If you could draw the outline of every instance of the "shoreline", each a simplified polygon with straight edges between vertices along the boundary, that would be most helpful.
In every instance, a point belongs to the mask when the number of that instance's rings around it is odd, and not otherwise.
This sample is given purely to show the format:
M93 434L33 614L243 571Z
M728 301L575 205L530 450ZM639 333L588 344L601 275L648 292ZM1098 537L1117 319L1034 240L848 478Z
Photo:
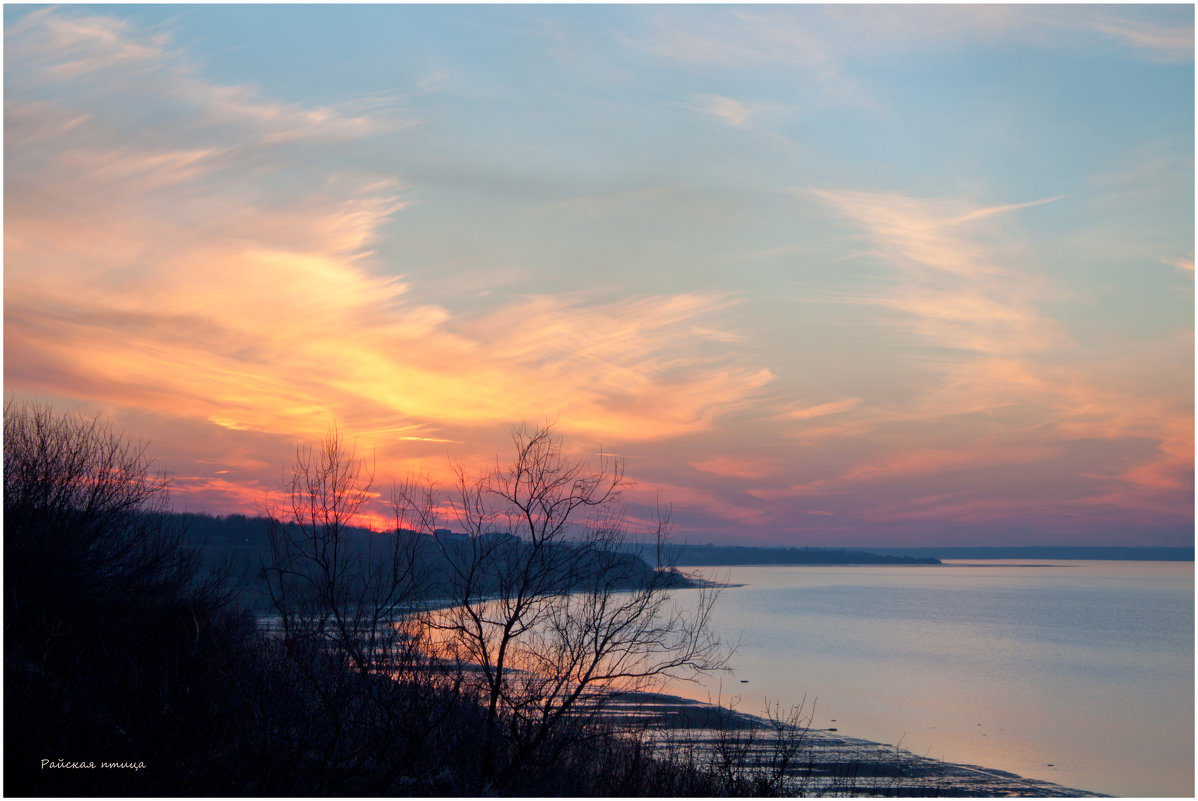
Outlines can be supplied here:
M802 745L785 774L793 788L801 795L905 796L910 797L1113 797L981 766L953 763L918 755L896 746L844 735L834 729L817 729L801 725L791 732L800 734ZM727 744L730 731L742 756L751 764L770 764L778 723L768 718L670 694L645 691L618 693L604 708L601 716L625 730L646 732L655 742L689 750L713 750Z

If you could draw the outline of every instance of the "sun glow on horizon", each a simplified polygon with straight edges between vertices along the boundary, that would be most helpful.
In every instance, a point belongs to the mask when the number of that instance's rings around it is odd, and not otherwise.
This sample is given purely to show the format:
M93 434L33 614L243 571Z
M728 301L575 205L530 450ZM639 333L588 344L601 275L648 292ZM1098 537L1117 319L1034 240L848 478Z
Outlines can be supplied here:
M269 7L34 7L5 8L5 382L12 398L50 398L99 410L153 446L182 509L250 513L274 496L297 443L315 443L333 424L356 440L383 486L418 473L448 486L455 461L476 472L506 454L513 425L551 422L578 459L609 450L625 459L629 519L648 520L657 503L673 504L678 531L706 538L795 545L950 541L1191 542L1193 530L1193 12L1186 8L887 8L887 24L827 7L667 8L289 7L295 40L261 41L253 31L285 10ZM1110 102L1091 101L1093 80L1107 87ZM1039 75L1031 86L1011 58ZM336 21L345 41L321 36ZM1134 97L1137 116L1116 112Z

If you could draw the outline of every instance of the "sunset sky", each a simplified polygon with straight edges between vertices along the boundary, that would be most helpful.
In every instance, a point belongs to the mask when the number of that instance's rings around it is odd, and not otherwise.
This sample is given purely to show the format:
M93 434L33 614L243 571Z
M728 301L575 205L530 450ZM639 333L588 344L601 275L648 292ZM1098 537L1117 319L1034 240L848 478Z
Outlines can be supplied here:
M4 379L6 397L101 414L150 446L179 510L256 513L278 490L297 443L317 441L334 423L374 460L380 490L413 471L442 479L452 459L477 469L509 449L512 425L552 421L573 455L619 454L635 484L626 497L634 526L659 501L673 506L676 535L689 541L775 545L1192 544L1194 425L1194 51L1192 6L5 6Z

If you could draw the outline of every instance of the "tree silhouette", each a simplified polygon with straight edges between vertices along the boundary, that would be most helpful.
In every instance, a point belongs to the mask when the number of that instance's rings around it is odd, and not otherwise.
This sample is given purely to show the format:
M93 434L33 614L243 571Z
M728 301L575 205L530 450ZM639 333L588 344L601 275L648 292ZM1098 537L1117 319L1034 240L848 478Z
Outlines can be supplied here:
M678 574L666 566L653 569L632 552L620 500L628 484L621 461L604 457L596 468L564 457L561 441L548 426L513 431L514 455L485 476L471 479L459 465L453 496L443 502L466 537L436 536L441 500L433 488L410 483L396 489L397 517L414 521L433 538L447 568L447 606L424 615L425 636L438 655L459 665L464 681L486 705L487 716L481 744L483 766L499 787L511 784L524 767L551 761L569 741L560 733L595 716L613 695L645 687L666 676L688 675L722 666L725 656L707 621L715 594L703 588L688 614L672 602L670 591L678 585ZM661 519L652 535L661 547L669 522Z

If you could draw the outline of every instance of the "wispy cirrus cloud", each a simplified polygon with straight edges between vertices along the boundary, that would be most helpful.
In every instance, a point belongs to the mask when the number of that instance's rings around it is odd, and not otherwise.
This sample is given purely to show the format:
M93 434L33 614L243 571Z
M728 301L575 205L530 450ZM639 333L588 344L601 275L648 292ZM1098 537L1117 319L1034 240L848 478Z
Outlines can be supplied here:
M760 112L773 110L777 107L769 104L758 104L748 103L723 96L704 94L696 97L692 103L677 103L680 107L716 117L727 124L737 128L749 127L752 117Z
M923 198L884 192L815 189L805 190L863 227L884 256L911 267L925 267L957 275L979 278L1003 273L1004 269L995 263L991 254L965 230L967 224L1014 211L1060 200L1061 196L1016 203L987 206L956 198Z
M851 100L865 100L859 87L845 72L839 43L803 16L773 9L768 11L720 9L685 21L668 12L662 12L657 29L639 46L659 56L688 64L729 68L742 68L747 66L778 65L799 69L813 76L823 90ZM708 96L699 109L730 119L740 119L739 105L718 96Z
M1189 10L1018 6L828 7L625 9L564 22L557 52L537 52L545 37L514 36L502 12L468 30L450 15L420 19L461 35L434 55L389 44L390 29L361 33L362 63L387 64L386 80L410 81L393 96L337 65L312 84L272 72L282 95L219 80L164 28L128 22L157 14L67 7L13 12L6 36L6 374L10 392L91 400L179 466L177 488L194 500L251 511L299 440L314 440L334 421L377 457L381 478L505 451L508 425L552 421L581 456L605 448L629 454L634 513L673 499L688 527L718 536L857 538L904 520L915 539L944 521L965 524L1068 520L1059 530L1184 520L1192 511L1192 340L1162 330L1185 326L1193 265L1185 213L1193 193L1183 108L1169 103L1179 70L1132 61L1185 63ZM1107 116L1085 87L1106 80L1144 91L1145 114L1094 138L1081 112ZM960 68L985 77L972 97L997 112L956 128ZM530 58L492 75L478 44L501 50L517 41ZM962 157L942 159L917 124L925 110ZM1044 68L1043 92L1025 93L1013 82L1029 62ZM248 18L196 8L169 25ZM1094 60L1090 78L1053 68L1075 55ZM555 28L562 11L526 9L517 16ZM561 70L546 86L513 79L548 65ZM252 59L232 58L220 73L254 75ZM887 191L850 184L868 172L885 176ZM237 44L205 27L215 53ZM1024 153L1044 170L1008 170ZM1043 107L1044 96L1068 98L1062 113ZM803 219L791 217L783 196L799 197ZM419 25L395 32L417 42ZM1063 140L1080 145L1056 160Z
M374 254L382 227L405 208L405 186L393 176L337 167L337 147L399 129L389 108L362 113L270 101L249 87L211 84L162 33L148 33L99 15L47 9L32 13L8 31L5 324L6 376L11 391L64 395L201 422L234 436L319 437L333 421L368 439L437 447L476 439L478 431L526 420L556 420L561 431L592 434L618 430L626 440L661 438L701 429L772 380L771 372L734 357L737 334L718 322L736 298L712 291L601 300L589 294L526 296L462 316L425 299ZM179 490L246 499L214 474L179 481ZM130 101L166 111L160 125L145 126L144 114L126 115Z
M896 278L885 291L846 297L847 302L871 305L897 313L893 322L942 347L1000 355L1024 353L1067 344L1068 338L1062 327L1037 309L1037 302L1052 293L1044 281L1005 266L971 230L1010 212L1060 200L1056 197L1020 203L984 206L957 199L921 198L878 192L811 190L811 194L863 229L873 256L883 262Z
M1184 63L1194 60L1194 31L1192 25L1166 25L1127 18L1100 12L1088 22L1089 27L1118 41L1150 59L1176 63Z
M866 11L854 6L780 6L768 8L718 8L701 15L661 13L656 30L637 45L660 56L688 64L738 69L780 66L804 71L826 95L842 101L870 105L876 102L869 85L856 77L861 63L879 64L917 50L922 53L990 43L1012 43L1045 48L1059 48L1062 44L1109 49L1112 41L1124 46L1129 58L1184 64L1194 58L1193 24L1149 22L1114 10L1113 6L1062 6L942 5L922 6L875 6ZM725 113L736 116L733 106L727 106ZM717 105L709 113L720 113Z
M119 68L127 73L145 68L156 69L159 62L168 55L169 36L161 32L134 32L128 22L110 17L95 15L62 15L50 7L32 11L19 22L6 30L6 46L18 65L37 70L39 82L57 81Z
M781 418L791 420L806 420L847 411L854 408L860 403L861 399L853 397L826 403L792 409L780 413Z
M870 258L885 276L871 292L835 295L831 301L890 312L871 324L935 349L917 357L924 385L905 399L830 408L846 414L845 422L823 427L824 439L871 438L872 452L835 477L749 490L763 499L836 495L855 485L875 486L879 505L870 519L995 519L1023 513L983 486L954 492L949 500L906 507L883 500L895 490L884 488L912 476L948 475L960 470L1076 461L1088 442L1105 442L1124 458L1110 460L1111 471L1083 479L1092 494L1053 495L1039 502L1054 514L1092 515L1098 507L1148 509L1170 519L1186 514L1185 500L1193 485L1193 411L1175 391L1162 391L1159 366L1185 353L1185 342L1157 341L1143 344L1136 353L1096 360L1080 348L1065 325L1042 307L1043 301L1058 294L1046 280L1028 273L992 244L1000 233L1010 238L1010 228L995 226L1013 214L1059 198L992 206L947 198L916 198L889 193L821 191L812 193L860 229ZM794 437L815 446L820 440L822 406L789 413L797 425ZM958 431L951 446L912 448L910 431L919 430L926 444L937 426ZM990 432L999 424L1005 440L994 441Z
M154 131L139 131L136 126L129 126L134 141L170 135L177 141L196 136L239 133L237 148L243 150L295 140L352 140L413 124L395 113L394 100L380 107L378 99L349 101L339 108L283 103L266 99L249 86L219 84L206 80L182 52L172 48L166 32L149 33L133 28L130 22L105 16L69 14L51 8L34 11L6 31L7 71L14 86L36 91L70 83L82 90L72 96L72 103L86 110L101 111L106 107L129 115L131 121L147 123L145 114L155 113ZM155 104L130 102L140 94L158 99ZM369 106L369 113L358 113Z

